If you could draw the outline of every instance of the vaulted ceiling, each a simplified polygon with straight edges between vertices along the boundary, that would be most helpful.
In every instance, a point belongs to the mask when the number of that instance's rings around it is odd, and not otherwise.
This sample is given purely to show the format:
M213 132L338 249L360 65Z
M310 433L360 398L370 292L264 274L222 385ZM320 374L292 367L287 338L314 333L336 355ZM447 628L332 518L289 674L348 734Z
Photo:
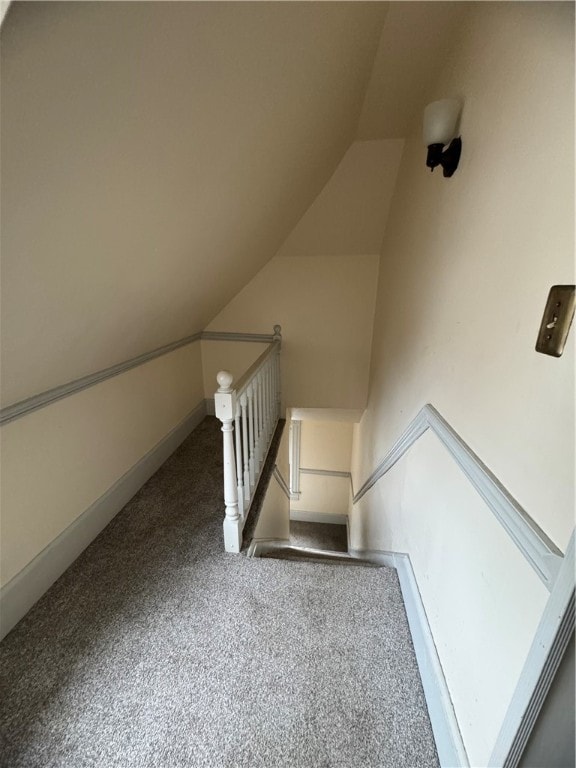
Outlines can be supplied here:
M153 3L15 2L2 25L2 394L3 406L201 330L274 254L330 177L353 139L403 136L421 91L416 72L441 52L447 3L315 2L209 2ZM418 41L431 34L435 44L410 53L396 43L402 26ZM424 8L422 23L415 6L439 6L436 14ZM405 95L393 83L401 77Z

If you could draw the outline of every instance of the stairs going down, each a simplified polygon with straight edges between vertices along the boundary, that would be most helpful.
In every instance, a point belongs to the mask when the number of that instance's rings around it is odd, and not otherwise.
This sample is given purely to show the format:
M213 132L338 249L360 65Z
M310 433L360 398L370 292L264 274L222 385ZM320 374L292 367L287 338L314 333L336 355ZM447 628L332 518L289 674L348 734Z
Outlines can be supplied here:
M379 567L383 566L353 556L348 553L347 526L343 525L296 521L292 520L290 524L290 541L267 542L265 547L261 549L256 545L250 549L249 555L259 557L286 560L307 560L315 562L327 562L350 566Z

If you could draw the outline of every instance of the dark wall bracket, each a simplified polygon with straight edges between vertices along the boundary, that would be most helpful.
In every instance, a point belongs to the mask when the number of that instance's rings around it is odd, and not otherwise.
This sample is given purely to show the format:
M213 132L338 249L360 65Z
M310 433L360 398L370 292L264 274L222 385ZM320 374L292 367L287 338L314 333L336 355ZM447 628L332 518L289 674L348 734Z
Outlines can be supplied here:
M428 146L426 165L433 171L438 165L442 165L444 177L451 177L454 173L458 166L461 155L462 147L462 142L460 138L453 139L444 151L444 144L432 144Z

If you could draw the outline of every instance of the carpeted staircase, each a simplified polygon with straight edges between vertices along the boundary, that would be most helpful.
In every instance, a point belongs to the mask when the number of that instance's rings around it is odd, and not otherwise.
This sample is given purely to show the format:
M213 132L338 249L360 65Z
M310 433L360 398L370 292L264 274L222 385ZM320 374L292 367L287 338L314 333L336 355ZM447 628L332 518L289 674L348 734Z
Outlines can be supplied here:
M439 765L396 573L389 568L345 568L338 562L290 561L225 554L222 542L222 498L221 435L217 419L207 418L0 645L0 764L6 768L189 768L194 766L264 768L421 768Z

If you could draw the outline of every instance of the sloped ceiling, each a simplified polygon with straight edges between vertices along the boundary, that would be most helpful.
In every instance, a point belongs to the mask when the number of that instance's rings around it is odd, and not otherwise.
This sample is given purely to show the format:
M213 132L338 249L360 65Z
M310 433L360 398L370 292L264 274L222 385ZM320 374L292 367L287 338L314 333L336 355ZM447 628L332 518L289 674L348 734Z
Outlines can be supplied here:
M274 253L329 178L354 135L387 7L386 3L140 3L13 3L2 27L2 394L5 405L201 330Z
M417 122L421 121L429 90L457 40L460 26L475 4L471 2L455 2L391 2L385 22L358 125L357 138L361 140L403 138L407 137Z
M353 256L379 255L403 147L403 140L382 140L378 141L356 141L350 147L327 184L286 239L277 253L277 257Z

